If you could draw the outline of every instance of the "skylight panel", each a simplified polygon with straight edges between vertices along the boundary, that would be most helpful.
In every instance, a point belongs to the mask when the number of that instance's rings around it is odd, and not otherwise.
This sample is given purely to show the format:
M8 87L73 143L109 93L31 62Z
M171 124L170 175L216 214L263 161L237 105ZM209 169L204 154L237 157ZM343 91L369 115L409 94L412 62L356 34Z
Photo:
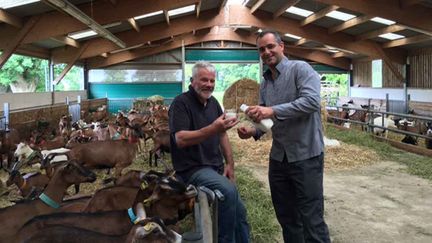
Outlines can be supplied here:
M168 15L171 16L173 16L185 13L194 11L195 9L195 5L190 5L188 6L179 8L171 10L168 11Z
M383 18L377 17L375 17L370 20L372 21L383 24L387 25L391 25L396 23L396 22Z
M298 15L305 17L307 17L314 13L313 12L308 10L292 6L285 11L287 12Z
M379 37L391 40L402 39L400 38L405 38L405 36L397 34L391 33L387 33L385 34L379 35Z
M159 11L158 11L142 15L141 15L133 18L136 20L137 20L141 19L146 18L157 15L161 14L164 12L161 10Z
M98 34L95 31L91 30L85 30L87 31L82 31L73 33L68 35L71 38L76 40L84 38L94 36Z
M36 2L38 2L41 0L1 0L0 3L0 8L5 9L11 8L19 6L25 5Z
M295 39L299 40L299 39L303 38L292 34L286 33L285 36Z
M327 14L326 15L326 16L336 19L344 21L346 21L356 17L355 15L350 14L335 10Z

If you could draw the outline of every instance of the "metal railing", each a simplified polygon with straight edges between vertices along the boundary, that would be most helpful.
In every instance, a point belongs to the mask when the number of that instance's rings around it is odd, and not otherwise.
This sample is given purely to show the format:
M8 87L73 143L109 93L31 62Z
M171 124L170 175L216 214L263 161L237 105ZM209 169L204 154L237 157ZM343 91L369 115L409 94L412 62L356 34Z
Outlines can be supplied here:
M373 128L379 128L383 129L397 133L418 137L430 139L430 136L398 129L386 127L383 126L384 122L384 117L390 115L397 117L424 121L427 122L432 122L432 117L421 116L415 115L405 114L393 112L389 112L370 109L357 108L353 107L339 106L331 106L328 108L337 108L339 116L343 109L348 110L364 111L368 114L369 119L364 122L356 120L345 119L340 117L330 116L329 114L328 118L362 125L367 126L367 131L373 132ZM374 114L379 114L382 118L381 125L374 124Z

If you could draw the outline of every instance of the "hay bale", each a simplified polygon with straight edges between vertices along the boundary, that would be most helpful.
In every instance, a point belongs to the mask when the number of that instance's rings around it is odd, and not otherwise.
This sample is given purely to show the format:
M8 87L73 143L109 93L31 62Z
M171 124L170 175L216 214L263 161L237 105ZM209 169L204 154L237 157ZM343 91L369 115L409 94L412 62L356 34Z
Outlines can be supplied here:
M238 113L241 104L253 105L257 105L259 101L259 85L257 81L245 78L237 81L230 86L225 92L223 99L223 105L225 109L236 109Z

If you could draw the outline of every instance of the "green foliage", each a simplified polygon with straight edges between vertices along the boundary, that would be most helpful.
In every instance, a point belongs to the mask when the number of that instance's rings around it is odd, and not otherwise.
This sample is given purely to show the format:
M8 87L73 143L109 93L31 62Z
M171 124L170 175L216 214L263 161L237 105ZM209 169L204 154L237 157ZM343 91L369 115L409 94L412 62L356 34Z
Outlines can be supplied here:
M335 128L331 126L327 126L326 135L332 138L340 140L346 143L354 144L360 146L366 147L368 149L374 150L378 154L379 154L382 160L389 160L398 162L404 164L408 167L408 172L426 179L432 180L432 161L429 157L423 156L418 155L400 150L393 147L386 143L377 141L372 138L369 134L355 130L340 130Z
M37 91L45 91L45 75L48 64L46 60L14 54L8 60L4 65L0 71L0 83L4 86L8 86L13 83L22 78L25 82L37 84Z
M81 83L83 83L83 68L77 66L73 66L61 81L60 83L55 86L55 90L58 91L64 91L81 90ZM54 75L55 77L59 76L66 66L66 64L58 64L54 66Z
M126 80L127 70L108 70L110 71L106 71L105 74L106 77L104 81L109 83L118 82L123 82Z
M276 242L275 236L280 235L280 228L277 223L270 195L264 192L264 185L254 178L253 174L249 170L242 167L236 167L236 179L239 191L247 209L248 219L251 229L251 242Z

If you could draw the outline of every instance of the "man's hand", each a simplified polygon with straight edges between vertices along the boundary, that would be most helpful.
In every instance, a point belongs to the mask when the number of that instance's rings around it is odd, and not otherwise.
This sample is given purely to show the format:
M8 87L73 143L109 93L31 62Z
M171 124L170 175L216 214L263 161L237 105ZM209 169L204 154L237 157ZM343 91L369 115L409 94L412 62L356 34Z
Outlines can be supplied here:
M239 137L242 139L247 139L255 135L256 133L256 128L252 127L246 127L242 126L242 127L237 128L237 132Z
M230 164L226 164L225 166L223 175L227 177L228 179L234 183L235 183L235 180L234 167L233 163L228 163Z
M239 123L239 121L236 117L226 118L224 113L219 117L212 123L215 128L216 128L218 132L224 132Z
M258 123L263 119L269 118L273 118L274 114L274 112L272 108L271 107L257 106L250 106L246 111L246 115L248 115L254 122Z

